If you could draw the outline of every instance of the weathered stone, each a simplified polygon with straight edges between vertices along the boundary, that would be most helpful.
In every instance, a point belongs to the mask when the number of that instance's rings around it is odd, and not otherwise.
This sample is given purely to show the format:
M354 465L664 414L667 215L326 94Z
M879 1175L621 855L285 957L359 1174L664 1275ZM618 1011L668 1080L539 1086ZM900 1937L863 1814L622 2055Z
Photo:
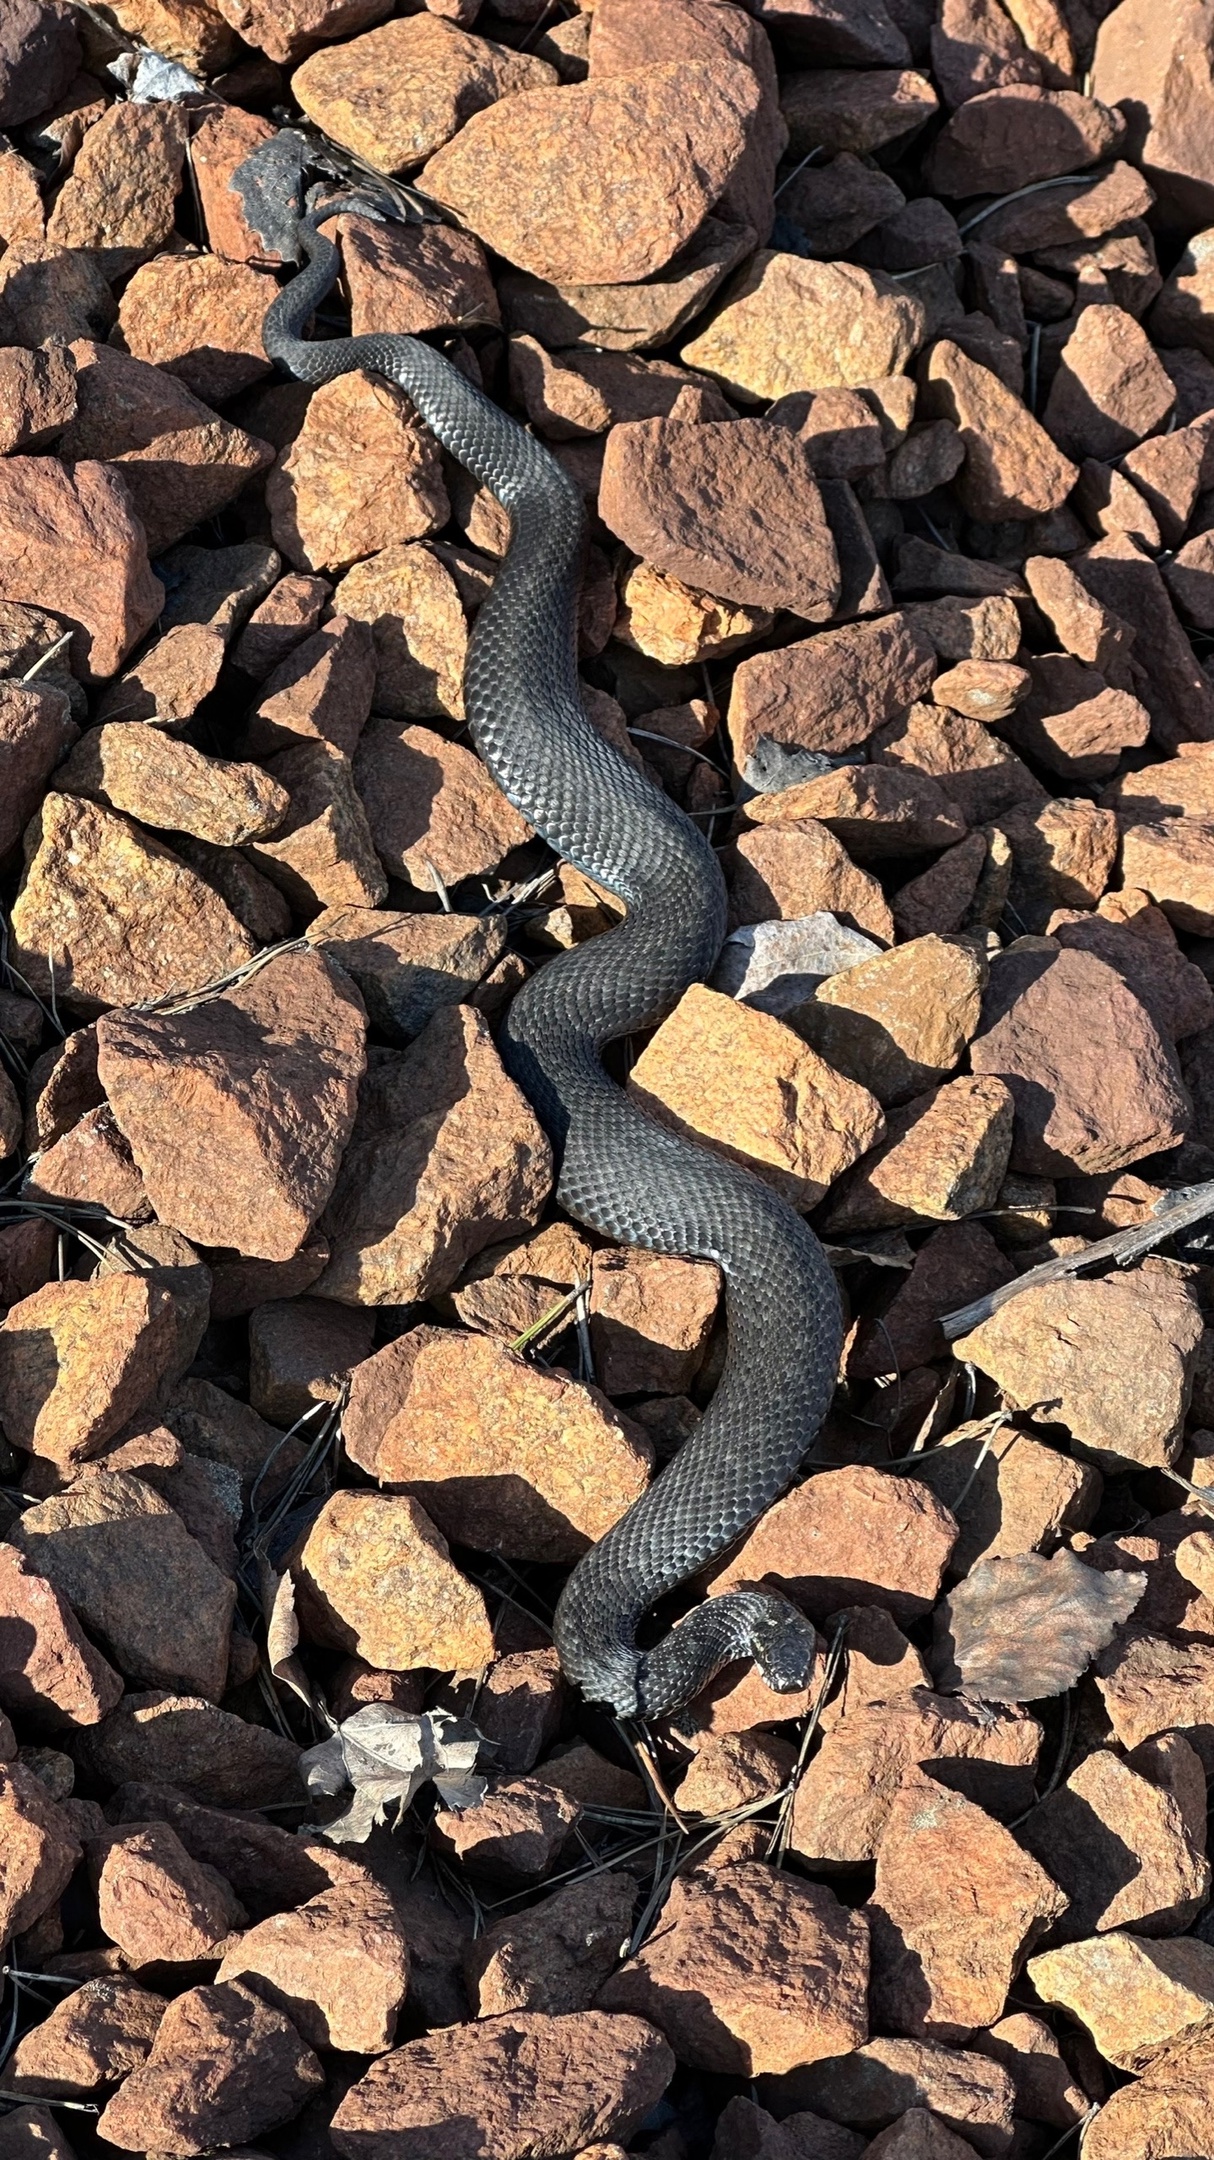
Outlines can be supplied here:
M569 1848L581 1811L580 1804L539 1777L492 1780L479 1804L472 1809L439 1808L430 1831L430 1842L441 1855L493 1880L516 1887L535 1887L555 1872Z
M375 710L399 719L443 716L463 720L462 679L468 632L457 583L449 568L427 546L395 546L350 569L334 594L335 603L345 614L371 624L376 654Z
M729 855L731 920L746 925L782 919L788 921L826 912L886 945L894 943L894 920L877 878L854 864L843 845L825 825L807 817L792 824L762 826L741 832Z
M180 184L186 136L182 107L171 102L143 103L115 101L89 129L48 221L47 238L53 244L92 251L107 278L115 278L135 268L165 243L172 229L175 197Z
M465 1325L504 1337L511 1342L539 1321L575 1283L590 1276L592 1254L590 1244L571 1224L557 1221L520 1239L487 1248L464 1270L450 1297L451 1310Z
M711 1581L713 1595L765 1582L775 1583L815 1620L822 1620L845 1604L880 1604L901 1620L910 1620L931 1609L958 1531L948 1510L921 1483L859 1467L819 1473L775 1504Z
M1107 104L1128 109L1132 154L1159 193L1167 222L1191 226L1214 214L1214 170L1210 158L1207 122L1214 105L1214 53L1206 11L1191 0L1174 0L1159 13L1142 0L1127 0L1100 29L1092 73L1092 93ZM1179 76L1177 70L1181 53L1186 59Z
M934 344L927 362L923 408L928 417L947 418L958 427L967 458L954 487L969 516L986 521L1025 520L1057 509L1075 484L1077 472L1043 426L993 372L972 359L947 337Z
M249 844L248 855L283 892L297 912L309 914L328 906L373 906L387 895L387 882L376 852L349 758L323 740L303 740L268 761L268 771L291 797L288 813L272 838Z
M353 1368L371 1353L374 1316L313 1298L272 1299L255 1307L249 1315L249 1381L251 1402L260 1416L288 1428L319 1403L340 1401Z
M130 2074L103 2113L105 2139L123 2150L142 2152L149 2149L180 2155L199 2153L220 2145L249 2145L262 2132L292 2119L323 2084L322 2068L289 2019L237 1982L190 1989L169 2005L146 2062Z
M1177 1797L1138 1773L1109 1750L1098 1749L1084 1759L1063 1785L1043 1798L1019 1831L1021 1840L1068 1895L1071 1909L1059 1920L1052 1939L1074 1940L1124 1926L1147 1937L1184 1932L1204 1904L1210 1888L1210 1866L1204 1851L1204 1836L1195 1844ZM1204 1777L1196 1757L1192 1758L1197 1774Z
M1006 2070L977 2053L910 2039L878 2037L845 2058L808 2067L790 2079L798 2106L808 2106L827 2114L830 2121L862 2125L866 2132L895 2124L907 2110L928 2110L964 2138L986 2160L1000 2160L1012 2150L1015 2087Z
M599 1989L615 1967L629 1931L636 1895L636 1882L628 1873L609 1871L557 1890L529 1909L494 1922L464 1953L464 1971L473 2005L481 2018L528 2010L554 2016L591 2009Z
M277 1733L251 1723L204 1700L156 1691L128 1696L108 1718L73 1743L83 1761L109 1787L135 1778L164 1783L217 1808L256 1807L303 1796L298 1770L299 1746Z
M122 1693L122 1680L84 1633L65 1597L9 1542L0 1545L0 1708L29 1720L35 1728L52 1732L73 1726L95 1724L117 1705Z
M927 638L898 613L871 623L848 625L743 661L736 671L729 716L730 735L737 764L742 767L762 737L817 751L840 752L865 741L879 727L901 715L929 687L936 670L934 651Z
M24 2034L4 2067L9 2089L32 2095L87 2100L115 2084L145 2061L166 2006L163 1998L123 1976L90 1979L62 2000L42 2023Z
M0 461L0 599L18 603L36 601L60 613L74 632L75 663L87 680L97 681L115 672L127 652L154 622L163 599L163 587L149 570L146 538L121 476L86 456L69 470L50 457L7 457Z
M786 253L760 251L735 282L709 326L682 348L683 362L716 378L730 394L748 403L780 398L792 392L862 384L901 373L923 338L926 318L921 303L883 275L845 262L817 262Z
M391 2046L408 1981L408 1959L404 1927L387 1895L371 1879L361 1883L336 1884L293 1911L272 1915L244 1934L238 1946L227 1950L216 1983L247 1981L259 1997L284 2011L309 2045L378 2055Z
M1175 401L1175 389L1140 325L1121 308L1111 307L1084 308L1064 348L1043 414L1044 423L1061 447L1073 456L1112 460L1163 425Z
M357 369L320 386L312 396L300 432L280 458L267 483L266 498L274 540L288 560L304 571L340 570L380 550L440 529L450 515L437 446L421 425L405 392L393 383Z
M377 850L390 875L405 878L423 891L435 891L434 872L445 885L495 871L505 853L528 840L532 829L508 801L472 751L427 729L375 717L364 730L355 756L354 774Z
M231 1246L257 1257L286 1260L298 1250L333 1190L341 1156L353 1127L364 1060L365 1023L360 999L329 960L316 951L282 954L222 995L177 1014L111 1014L98 1023L98 1070L116 1117L132 1148L159 1218L204 1245ZM226 1165L222 1180L214 1174L219 1160Z
M315 632L331 592L326 579L296 572L280 579L269 594L254 609L232 651L233 664L255 681L261 681L284 665L297 646Z
M80 795L160 829L187 831L221 846L234 846L272 834L286 817L290 801L286 791L255 766L206 756L160 731L132 722L118 722L89 730L57 776L62 793Z
M371 708L375 684L374 646L368 624L338 614L312 635L299 642L263 685L262 698L245 727L245 747L254 756L270 755L304 741L320 740L351 758Z
M390 172L406 170L430 156L495 100L553 84L554 70L532 55L518 54L428 14L386 23L352 41L319 52L295 72L291 87L307 115L336 140L372 166Z
M928 168L932 186L945 196L998 195L1065 174L1069 177L1120 147L1124 131L1120 115L1069 88L1044 89L1026 79L986 89L962 102L932 147Z
M626 571L620 590L621 610L614 629L620 640L665 666L688 666L707 659L721 657L769 630L774 618L769 611L719 599L710 594L693 590L677 579L642 561Z
M1211 2108L1214 2104L1214 2060L1207 2045L1202 2041L1167 2051L1139 2077L1109 2096L1084 2133L1089 2160L1139 2160L1139 2154L1200 2151L1201 2141L1207 2139Z
M1024 1290L962 1339L961 1353L993 1376L1015 1402L1066 1424L1078 1445L1115 1471L1128 1461L1166 1468L1178 1455L1200 1330L1200 1316L1184 1284L1157 1270L1141 1269L1097 1280L1069 1280Z
M97 1884L100 1928L136 1967L158 1961L185 1963L213 1956L218 1946L245 1915L222 1876L192 1858L167 1824L156 1822L111 1834L104 1848Z
M757 797L746 805L747 816L760 823L816 819L827 825L860 860L872 860L937 850L951 845L964 837L966 821L956 805L935 781L915 771L880 764L863 766L847 765L774 794Z
M978 1023L987 972L986 962L970 943L929 936L835 973L789 1016L789 1023L834 1069L868 1088L885 1107L910 1099L954 1069Z
M702 1744L677 1789L679 1811L714 1816L777 1794L787 1782L796 1760L789 1742L758 1732L724 1733Z
M89 1282L53 1282L11 1307L0 1330L0 1415L11 1441L68 1468L98 1452L151 1397L176 1364L180 1343L178 1302L163 1275L143 1272L100 1276Z
M508 940L503 917L418 914L348 907L327 909L309 925L307 940L336 961L356 982L377 1031L402 1044L413 1040L441 1007L462 1002L501 957Z
M292 1567L298 1608L306 1634L316 1641L362 1656L380 1669L403 1671L418 1668L477 1670L493 1656L492 1632L481 1594L459 1574L449 1557L446 1542L414 1497L386 1497L364 1492L339 1492L330 1497L303 1541Z
M1045 1952L1029 1961L1028 1972L1042 2000L1063 2005L1089 2030L1101 2053L1120 2068L1139 2071L1169 2048L1205 2038L1214 2024L1214 1947L1198 1940L1150 1941L1117 1930Z
M0 1924L6 1941L33 1926L63 1893L80 1859L81 1850L69 1822L32 1769L19 1760L0 1762Z
M187 622L169 628L102 694L96 717L103 723L143 723L154 728L178 730L192 719L200 706L216 685L225 655L225 641L221 632L208 626Z
M222 404L271 372L261 337L261 321L277 289L273 276L244 262L230 262L217 255L180 255L168 253L142 265L124 288L113 342L122 349L173 374L207 404Z
M8 455L15 451L47 449L74 417L76 407L75 372L70 356L59 347L30 352L18 347L0 347L0 454Z
M816 69L786 77L782 85L781 108L790 131L789 152L796 158L818 146L832 153L847 151L862 156L910 133L936 114L939 108L935 91L926 76L908 69L867 69L860 73L850 67Z
M1067 1531L1085 1528L1098 1507L1102 1488L1100 1475L1090 1466L1036 1440L1026 1430L1009 1425L992 1435L982 1420L973 1426L963 1425L925 1453L921 1476L956 1518L961 1532L950 1563L956 1574L965 1574L979 1561L1038 1550L1051 1551ZM968 1225L969 1236L978 1229Z
M993 1207L1003 1183L1012 1144L1013 1102L1005 1082L991 1077L961 1076L893 1111L884 1140L839 1188L826 1215L826 1226L834 1236L925 1220L956 1221Z
M880 1317L863 1322L846 1359L849 1376L874 1379L926 1366L946 1354L947 1344L940 1317L1011 1282L1016 1270L980 1223L951 1223L933 1232L917 1252L912 1268ZM953 1513L959 1478L950 1486L933 1475L925 1478Z
M718 1304L721 1284L719 1272L712 1262L685 1260L654 1253L608 1248L593 1255L589 1307L589 1327L596 1374L609 1397L641 1393L681 1394L687 1390L703 1359Z
M382 1484L412 1492L452 1540L519 1560L573 1560L613 1524L648 1485L648 1453L637 1435L625 1430L598 1391L529 1364L490 1335L468 1335L422 1325L387 1345L356 1371L344 1425L349 1455Z

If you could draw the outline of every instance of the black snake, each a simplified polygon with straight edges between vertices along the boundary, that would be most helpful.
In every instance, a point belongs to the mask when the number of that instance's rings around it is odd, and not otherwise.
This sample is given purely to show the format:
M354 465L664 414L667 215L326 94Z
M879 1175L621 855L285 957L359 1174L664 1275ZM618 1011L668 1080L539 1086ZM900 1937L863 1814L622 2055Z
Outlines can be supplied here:
M583 712L576 669L576 616L584 510L577 490L555 458L432 348L408 335L377 334L309 342L301 334L337 276L338 252L315 224L342 206L332 202L298 227L306 263L267 311L265 352L291 376L318 385L360 367L399 384L445 449L496 496L510 516L511 543L470 638L464 685L467 720L477 749L502 790L557 853L619 896L628 910L620 926L544 964L513 998L500 1041L503 1060L551 1135L561 1163L558 1200L571 1216L617 1243L716 1261L725 1275L729 1349L722 1377L703 1420L659 1479L573 1569L556 1611L555 1637L564 1668L586 1696L623 1714L662 1715L688 1702L728 1662L752 1656L771 1685L786 1692L804 1684L812 1664L813 1629L788 1601L772 1592L738 1592L707 1599L649 1649L637 1644L647 1609L719 1556L789 1485L831 1401L841 1343L839 1299L823 1249L806 1224L775 1192L747 1171L658 1125L606 1075L599 1053L609 1041L653 1027L714 964L725 932L726 890L712 847L683 812L601 738Z

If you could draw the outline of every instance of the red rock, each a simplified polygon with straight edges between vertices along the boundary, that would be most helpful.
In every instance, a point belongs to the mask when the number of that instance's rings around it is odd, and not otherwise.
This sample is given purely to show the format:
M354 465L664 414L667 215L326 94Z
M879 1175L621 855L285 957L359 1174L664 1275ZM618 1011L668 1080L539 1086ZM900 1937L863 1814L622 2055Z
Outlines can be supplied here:
M181 179L186 133L182 107L170 102L148 103L119 101L109 106L88 130L48 221L47 241L67 248L90 250L107 278L116 278L146 260L167 240L173 225L175 198Z
M731 287L724 304L705 329L682 348L682 361L714 377L731 396L750 404L793 393L874 382L900 374L923 338L926 320L921 304L886 276L846 262L817 262L780 251L760 251Z
M702 309L728 273L749 253L754 228L709 217L668 268L639 286L623 282L600 285L577 283L550 284L521 272L506 271L498 282L504 323L511 332L534 334L553 348L574 345L625 352L646 351L665 344Z
M746 815L759 824L816 820L828 826L858 859L869 860L937 850L963 838L966 823L956 806L933 780L914 771L890 769L884 765L847 766L771 795L759 795L745 805Z
M1031 2013L1016 2012L975 2037L975 2048L993 2062L1002 2065L1015 2081L1017 2114L1067 2129L1088 2113L1088 2095L1074 2078L1047 2023Z
M441 1807L433 1819L429 1838L438 1851L475 1871L514 1887L532 1887L552 1874L566 1851L581 1812L580 1803L536 1777L492 1781L477 1807L463 1811Z
M589 1305L591 1343L599 1382L611 1397L642 1392L676 1394L686 1391L703 1359L720 1295L720 1278L713 1263L676 1260L661 1255L609 1249L594 1254Z
M57 776L62 791L100 801L153 827L191 831L198 837L229 848L266 836L281 827L289 808L288 794L255 765L209 757L158 729L118 722L90 729Z
M1204 977L1198 980L1190 963L1184 959L1166 914L1139 889L1127 886L1117 893L1106 895L1094 914L1080 913L1051 921L1050 932L1064 946L1092 951L1116 970L1154 1018L1161 1034L1175 1042L1214 1023L1214 995Z
M532 54L518 54L430 15L394 20L347 43L320 51L293 76L292 89L308 116L357 157L386 172L404 171L428 157L493 101L552 84L555 72ZM256 0L259 6L268 10L268 0Z
M788 1021L836 1071L865 1084L885 1107L916 1097L956 1067L978 1022L987 974L986 963L968 942L929 936L845 968L818 985L812 997L793 1009Z
M199 1698L155 1691L127 1696L115 1711L76 1745L87 1767L109 1787L136 1778L171 1784L182 1792L219 1808L259 1807L284 1799L300 1800L302 1788L298 1772L299 1747L276 1732L254 1725Z
M282 578L254 610L233 649L233 665L258 682L283 665L295 648L317 628L324 608L330 597L330 587L324 578L297 573Z
M1205 9L1191 0L1171 0L1160 12L1141 0L1127 0L1100 29L1092 71L1092 93L1109 105L1129 106L1131 153L1159 193L1167 222L1192 226L1214 215L1214 169L1210 159L1208 123L1214 108L1214 47ZM1180 75L1176 72L1181 53L1185 60Z
M676 1788L679 1812L715 1816L726 1815L757 1800L774 1797L788 1782L797 1759L789 1742L757 1732L722 1733L705 1741Z
M284 893L298 913L309 915L326 906L373 906L386 896L387 887L348 757L322 740L302 740L267 762L273 778L290 793L291 808L273 838L251 844L250 857Z
M1120 145L1124 130L1121 115L1071 89L1042 89L1027 78L989 88L960 105L933 146L927 169L933 187L945 196L1000 195L1064 173L1068 176L1106 157Z
M1020 1829L1020 1839L1065 1891L1071 1904L1050 1940L1074 1940L1122 1926L1149 1937L1177 1934L1188 1928L1208 1894L1211 1869L1204 1853L1204 1836L1194 1843L1179 1800L1107 1750L1098 1749L1085 1758L1062 1786L1044 1797Z
M521 2011L539 2011L551 2016L590 2009L601 1984L613 1970L630 1928L636 1896L636 1882L626 1873L608 1872L559 1889L525 1912L496 1921L464 1953L464 1971L473 2004L480 2018Z
M219 1944L245 1916L222 1877L192 1858L167 1824L153 1823L109 1834L97 1884L100 1927L135 1966L159 1961L187 1963L213 1956Z
M957 1535L953 1516L917 1481L858 1467L820 1472L775 1504L711 1581L712 1594L766 1582L775 1583L813 1618L821 1621L845 1603L882 1605L898 1619L911 1620L931 1609Z
M781 108L790 131L789 151L795 158L816 146L832 153L846 151L862 156L919 128L938 111L938 100L929 79L923 74L901 69L871 69L860 73L845 69L818 69L785 77L781 92Z
M288 2019L239 1983L226 1983L189 1990L169 2005L145 2064L131 2073L103 2113L105 2139L124 2150L193 2154L224 2145L250 2144L258 2134L294 2117L323 2083L321 2066Z
M10 1308L0 1332L0 1415L13 1442L66 1467L95 1455L150 1398L176 1365L182 1316L174 1292L162 1274L144 1272L103 1275L89 1282L52 1282Z
M751 420L706 425L656 419L615 426L608 438L599 499L599 516L637 555L694 587L726 599L772 609L785 608L809 621L828 621L839 596L838 561L808 452L786 429ZM761 521L753 513L758 499L766 505Z
M30 353L19 347L0 347L0 452L6 455L19 450L46 449L74 417L76 406L75 379L70 357L60 347Z
M96 710L99 721L146 722L152 726L175 730L188 722L217 683L226 650L222 633L204 625L186 622L172 628L147 649L104 693Z
M390 2135L402 2152L433 2150L436 2126L455 2159L493 2150L503 2160L524 2160L527 2152L584 2150L589 2142L618 2135L629 2138L668 2085L675 2064L667 2044L642 2019L586 2011L559 2018L527 2012L456 2026L412 2041L377 2063L347 2093L333 2118L332 2139L343 2160L359 2160L371 2141Z
M178 1014L108 1015L98 1025L99 1074L161 1218L206 1245L228 1245L262 1258L288 1259L298 1250L333 1189L341 1155L353 1126L365 1053L362 1003L321 953L284 954L223 995ZM213 1165L222 1158L228 1174L217 1182Z
M98 1722L115 1707L123 1692L122 1680L83 1632L65 1597L10 1543L0 1544L0 1707L28 1719L36 1728L51 1731Z
M5 1941L26 1931L53 1905L66 1888L82 1852L65 1816L51 1799L43 1783L27 1765L19 1761L0 1763L0 1922Z
M1068 447L1059 435L1057 442L997 375L968 356L959 345L945 338L933 346L927 362L922 408L927 418L948 418L957 426L967 458L956 483L958 498L971 517L987 521L1026 520L1058 508L1070 491L1078 474L1063 451Z
M951 1311L1013 1279L1013 1268L989 1235L978 1223L957 1223L935 1230L919 1250L912 1270L877 1323L862 1324L861 1333L848 1360L848 1371L857 1377L872 1378L930 1363L944 1354L945 1339L938 1322L941 1314ZM946 1487L927 1479L955 1515L960 1505ZM999 1460L994 1450L988 1458L993 1470ZM1008 1128L1010 1141L1010 1100Z
M231 1980L248 1981L259 1997L286 2012L309 2045L378 2054L390 2048L409 1979L405 1932L388 1896L371 1880L358 1884L336 1884L293 1911L272 1916L244 1934L237 1946L228 1950L217 1976L218 1985Z
M530 826L506 799L471 751L425 727L403 726L377 716L363 732L355 758L354 775L380 856L391 875L405 878L424 891L434 892L434 871L446 885L496 870L504 855L530 838Z
M1169 752L1194 735L1206 740L1214 734L1214 693L1177 618L1159 570L1134 540L1125 534L1113 534L1072 560L1072 565L1092 594L1136 625L1135 656L1143 671L1135 686L1151 714L1155 739Z
M39 2025L25 2033L4 2067L9 2089L33 2095L86 2100L115 2084L146 2059L165 2008L164 1999L122 1976L91 1979L65 1997Z
M396 384L360 369L337 377L314 391L298 433L280 456L267 483L266 502L275 543L298 570L340 570L380 550L440 530L450 512L435 439L423 427L409 398Z
M278 287L266 271L211 255L164 254L143 265L125 286L111 342L138 358L156 364L183 382L196 396L211 404L222 404L271 372L261 339L261 323Z
M248 262L263 267L275 267L280 258L266 248L259 234L249 225L240 197L230 184L237 169L252 152L274 137L275 130L260 116L230 104L221 104L203 114L191 139L190 156L208 241L215 255L229 261Z
M932 63L947 105L963 108L965 102L1003 85L1037 83L1040 79L1040 62L1027 50L1014 16L984 0L942 0L939 23L932 29L930 44Z
M302 1541L291 1569L304 1632L311 1640L364 1657L380 1669L400 1671L422 1669L478 1671L492 1657L492 1635L482 1597L451 1563L446 1541L414 1498L341 1491L332 1495Z
M841 1906L830 1890L752 1863L713 1872L701 1869L676 1880L666 1905L663 1925L599 1993L600 2005L647 2016L665 2032L680 2059L696 2068L728 2068L741 2077L780 2072L863 2044L866 2033L867 1942L864 1921Z
M5 801L0 818L0 854L7 854L15 846L39 801L51 770L76 739L78 733L61 692L55 689L4 682L0 684L0 744L4 755Z
M340 1400L353 1367L369 1355L374 1333L370 1316L316 1299L274 1299L255 1307L249 1314L250 1396L259 1415L287 1427L320 1403Z
M93 682L114 673L129 650L153 623L163 600L163 588L150 572L145 536L121 476L83 454L69 471L52 458L9 457L0 461L0 531L12 541L0 550L0 599L40 602L64 615L76 633L76 663Z
M1063 449L1076 458L1112 459L1130 448L1164 424L1175 401L1175 390L1141 327L1122 308L1100 307L1084 309L1062 352L1043 415L1044 424Z
M15 0L5 24L3 43L0 47L0 125L10 128L43 112L63 95L80 63L81 49L72 20L41 0Z
M774 920L794 921L827 910L844 924L891 945L895 934L893 916L876 878L853 863L846 850L826 826L808 817L790 825L764 826L742 832L726 857L730 875L730 922L743 925Z
M807 2068L788 2082L794 2086L797 2106L809 2105L828 2114L831 2121L861 2125L867 2131L894 2124L910 2108L929 2109L952 2129L965 2135L973 2149L988 2160L1000 2160L1012 2151L1015 2088L1006 2070L978 2054L922 2041L880 2037L842 2059Z
M1092 955L1064 949L1005 953L992 969L980 1027L970 1046L974 1072L997 1075L1010 1087L1017 1109L1010 1167L1030 1175L1089 1174L1123 1168L1184 1136L1190 1116L1180 1089L1173 1053L1147 1012L1112 969Z
M350 291L352 335L385 333L415 335L434 330L458 331L467 321L493 325L500 321L498 301L483 247L473 235L445 225L391 226L349 213L332 222L340 241L346 280Z

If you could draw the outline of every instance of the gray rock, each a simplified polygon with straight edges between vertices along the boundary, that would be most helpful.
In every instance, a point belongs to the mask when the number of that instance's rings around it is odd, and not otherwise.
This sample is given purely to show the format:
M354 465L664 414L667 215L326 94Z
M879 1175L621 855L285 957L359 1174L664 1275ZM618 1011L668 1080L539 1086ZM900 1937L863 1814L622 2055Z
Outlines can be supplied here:
M739 928L725 941L712 981L713 988L779 1018L809 999L822 981L884 950L876 941L840 922L834 914L825 911L788 921L768 921Z

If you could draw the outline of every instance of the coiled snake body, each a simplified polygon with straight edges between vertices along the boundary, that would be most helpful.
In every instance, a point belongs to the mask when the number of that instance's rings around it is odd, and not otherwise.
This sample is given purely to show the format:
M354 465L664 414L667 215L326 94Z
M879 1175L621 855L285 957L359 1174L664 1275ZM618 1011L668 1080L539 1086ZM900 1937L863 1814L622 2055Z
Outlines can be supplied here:
M628 910L619 927L544 964L513 998L500 1043L504 1061L551 1135L561 1163L558 1197L568 1214L618 1243L718 1262L726 1281L729 1356L706 1416L656 1483L573 1569L557 1609L554 1634L565 1670L587 1696L624 1714L661 1715L687 1702L728 1662L753 1655L769 1684L788 1691L804 1684L812 1661L813 1629L775 1593L739 1592L708 1599L650 1649L638 1647L637 1630L649 1608L724 1551L791 1482L830 1402L841 1342L838 1296L821 1244L788 1204L746 1170L661 1127L607 1077L599 1053L610 1040L653 1026L715 963L725 930L725 890L715 854L688 817L601 738L585 716L577 689L575 625L583 512L577 489L549 453L430 347L409 336L373 334L312 343L300 334L338 272L336 249L308 219L298 229L308 262L269 308L263 330L266 353L291 375L316 385L360 367L400 384L440 442L509 512L511 543L470 638L465 677L466 714L477 750L505 794L561 856L617 894Z

